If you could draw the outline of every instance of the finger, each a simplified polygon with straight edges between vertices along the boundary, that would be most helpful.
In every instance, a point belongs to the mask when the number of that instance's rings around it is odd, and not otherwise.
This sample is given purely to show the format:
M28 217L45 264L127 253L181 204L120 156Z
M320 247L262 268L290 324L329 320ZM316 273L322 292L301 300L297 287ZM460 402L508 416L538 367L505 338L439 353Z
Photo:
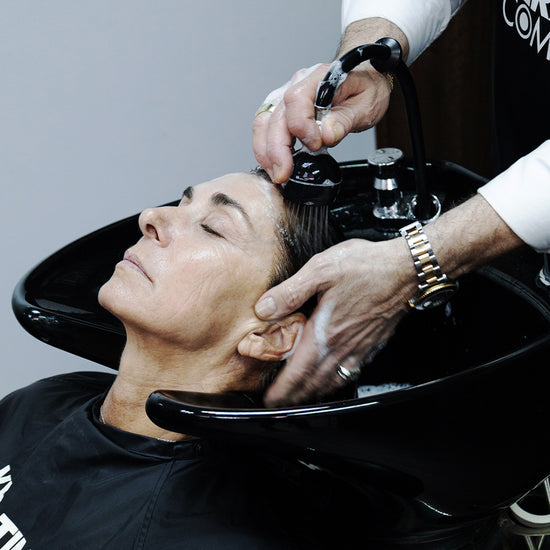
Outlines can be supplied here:
M320 288L325 284L326 277L321 270L316 268L321 262L316 255L308 261L296 274L269 290L261 296L255 306L255 311L259 318L266 320L277 320L295 311L303 305L306 301L319 292ZM312 275L317 271L316 276Z
M286 118L285 106L281 103L270 116L266 130L265 142L266 144L266 164L271 170L270 176L274 183L283 183L287 181L291 174L293 166L292 152L291 149L294 139L288 128Z
M322 129L321 128L323 141L327 146L333 146L339 143L348 133L362 131L372 127L380 120L385 113L389 104L390 91L387 79L382 74L364 71L356 72L352 72L338 90L335 96L331 110L323 120Z
M256 159L276 183L282 183L289 178L292 168L292 162L291 153L285 147L293 144L296 137L289 132L286 119L280 114L272 120L271 113L265 112L258 114L253 123L253 149ZM320 65L318 64L297 71L287 83L269 93L263 102L277 106L283 103L282 108L284 109L283 97L287 89L310 75ZM268 145L268 137L271 133L271 141Z
M342 141L350 132L355 131L355 127L358 125L357 120L360 114L354 110L354 107L349 105L340 105L332 108L324 118L321 130L322 140L325 145L329 147L333 147Z
M315 120L315 110L314 105L318 84L326 72L328 65L320 65L306 77L295 84L290 86L284 95L284 100L288 128L291 134L295 136L311 150L314 151L318 150L322 145L321 136L317 122Z
M360 377L361 373L362 362L357 360L354 356L348 356L337 361L336 366L336 374L339 379L339 384L346 386L351 384L355 384Z
M291 84L292 80L288 80L285 84L269 93L264 100L262 106L271 104L274 108L262 112L256 115L253 122L253 152L260 165L266 170L273 181L273 164L270 160L267 148L267 138L270 126L271 117L274 110L282 103L283 97L285 92ZM284 108L283 104L280 108Z
M355 384L361 373L361 362L354 356L339 357L339 352L328 354L321 364L303 363L299 366L289 364L285 366L273 383L268 389L264 397L264 403L271 408L315 402L335 392L345 386ZM314 352L312 351L311 359L313 360Z
M369 323L357 325L347 318L341 318L338 308L334 307L337 302L327 302L324 295L312 316L308 321L301 339L293 355L266 394L265 403L270 407L309 402L324 395L332 393L347 384L352 382L363 357L367 356L370 360L381 347L379 343L384 341L386 331Z
M275 407L311 402L317 400L322 396L330 394L344 386L353 382L359 372L359 362L352 351L353 346L345 346L332 350L327 350L324 342L319 338L317 320L313 318L308 321L300 342L294 354L265 394L264 399L266 406ZM342 368L342 374L338 373Z
M277 377L275 381L268 389L264 397L265 406L272 407L295 404L304 402L307 396L316 395L319 388L315 375L318 361L321 352L315 338L314 320L310 319L304 328L300 342L292 357Z
M318 67L322 66L321 62L307 68L303 68L297 71L296 72L291 79L287 84L286 89L292 85L297 83L307 77L315 71L316 71Z
M267 136L269 121L272 115L271 112L266 111L256 116L253 122L253 150L255 157L258 162L266 171L272 178L272 167L269 163L269 158L267 154Z
M305 327L299 343L294 353L287 363L266 395L266 403L272 404L286 404L303 402L312 397L332 390L334 384L343 382L334 378L333 373L328 371L327 365L335 361L330 359L333 353L330 344L331 336L329 330L333 321L334 303L321 300Z

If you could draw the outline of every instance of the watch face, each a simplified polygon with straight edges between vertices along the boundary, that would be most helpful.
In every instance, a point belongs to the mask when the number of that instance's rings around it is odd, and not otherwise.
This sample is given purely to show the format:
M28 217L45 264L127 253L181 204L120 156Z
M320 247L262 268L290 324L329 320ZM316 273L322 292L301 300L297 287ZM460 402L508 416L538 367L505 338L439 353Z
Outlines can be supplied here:
M418 310L422 310L434 308L447 303L449 301L456 291L456 285L452 284L451 285L436 289L431 292L428 290L416 300L414 302L413 307Z

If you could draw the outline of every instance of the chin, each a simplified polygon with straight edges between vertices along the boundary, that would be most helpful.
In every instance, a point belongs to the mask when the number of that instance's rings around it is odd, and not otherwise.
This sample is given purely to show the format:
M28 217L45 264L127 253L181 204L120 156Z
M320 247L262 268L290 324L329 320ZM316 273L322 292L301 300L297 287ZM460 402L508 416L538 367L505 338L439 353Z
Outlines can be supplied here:
M128 304L129 297L132 302L132 297L127 288L125 288L114 276L100 287L98 294L98 301L101 306L108 311L120 319L126 309L130 308L132 303Z
M101 306L110 312L113 313L111 306L111 297L110 286L111 280L109 280L100 287L98 294L98 301Z
M106 310L117 318L124 325L125 329L131 326L144 328L144 319L148 318L146 311L139 307L138 295L127 287L129 286L114 275L112 278L101 286L98 293L98 303Z

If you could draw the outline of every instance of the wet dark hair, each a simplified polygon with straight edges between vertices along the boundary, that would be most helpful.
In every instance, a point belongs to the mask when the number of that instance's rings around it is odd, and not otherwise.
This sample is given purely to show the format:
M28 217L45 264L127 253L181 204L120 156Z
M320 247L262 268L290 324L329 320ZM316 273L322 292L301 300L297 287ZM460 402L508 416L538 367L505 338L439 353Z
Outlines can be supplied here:
M276 231L280 246L280 257L276 258L275 265L268 286L270 288L277 285L290 277L300 270L314 255L344 240L343 232L331 219L329 208L302 205L283 199L284 207L280 218L277 222ZM284 361L274 362L272 368L266 368L261 377L258 389L261 395L273 381L286 362ZM307 317L311 315L317 303L317 298L313 297L297 310ZM256 168L250 172L260 177L271 183L269 176L262 168ZM349 396L349 390L337 398L344 398L351 397L354 391L353 388Z
M283 212L277 222L276 234L279 241L281 252L280 257L276 258L275 265L268 284L268 288L272 288L290 277L300 270L314 255L344 240L343 234L338 226L332 221L328 207L318 207L302 205L283 199ZM314 297L300 309L307 317L311 314L315 306L316 301ZM271 183L269 176L264 170L258 167L250 172Z

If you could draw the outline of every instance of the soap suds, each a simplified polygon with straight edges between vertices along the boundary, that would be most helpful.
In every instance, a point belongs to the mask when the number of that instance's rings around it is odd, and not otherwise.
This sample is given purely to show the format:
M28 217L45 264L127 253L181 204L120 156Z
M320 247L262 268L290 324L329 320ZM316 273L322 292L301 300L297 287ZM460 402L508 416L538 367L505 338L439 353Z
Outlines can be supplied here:
M331 319L332 313L334 309L334 302L327 302L329 303L323 304L319 307L314 320L314 333L315 341L318 347L319 353L319 362L330 352L327 342L327 329Z
M292 349L287 352L282 356L282 360L286 360L291 356L292 356L294 352L299 344L303 331L303 325L299 326L299 331L294 343Z

